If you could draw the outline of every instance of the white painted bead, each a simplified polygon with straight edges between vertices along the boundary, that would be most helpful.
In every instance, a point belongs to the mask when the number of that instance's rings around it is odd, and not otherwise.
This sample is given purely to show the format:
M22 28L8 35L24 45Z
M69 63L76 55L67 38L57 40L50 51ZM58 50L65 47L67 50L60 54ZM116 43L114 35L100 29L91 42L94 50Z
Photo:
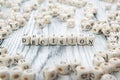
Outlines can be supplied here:
M39 41L39 45L46 46L49 44L48 37L43 35L41 37L40 35Z
M70 67L72 72L75 72L76 67L81 65L81 62L77 60L74 60L70 62Z
M22 75L22 79L20 80L36 80L36 76L35 72L31 69L29 69L24 71L23 71Z
M104 74L100 80L116 80L118 79L114 76L109 74Z
M9 73L9 69L8 68L4 66L0 66L0 78L3 80L9 80L9 75L10 77Z
M93 60L93 65L96 66L100 66L101 64L101 63L105 62L104 58L100 56L95 56Z
M100 67L103 69L104 73L111 73L112 72L114 68L112 64L111 66L111 63L107 62L102 62L104 63L101 63Z
M77 40L76 35L75 37L72 33L71 35L68 35L67 40L68 45L71 45L72 46L77 44Z
M57 45L58 39L56 35L54 34L52 35L50 35L49 40L49 45Z
M6 48L1 46L0 47L0 55L7 54L8 52Z
M31 44L33 45L37 45L35 46L39 45L39 37L37 35L33 35L31 39Z
M12 67L10 71L11 71L10 76L11 80L21 80L22 73L23 71L21 67L15 66L16 67Z
M9 67L12 61L11 57L9 55L5 54L1 55L0 56L0 66L5 66Z
M59 36L58 39L58 43L56 44L61 45L67 45L67 41L65 36Z
M48 67L44 69L43 74L44 80L54 80L57 76L57 70L55 66L51 66L53 67Z
M18 61L24 58L23 57L23 56L17 53L13 55L12 58L12 62L13 60L12 65L14 66L18 65Z
M89 46L93 46L95 40L95 36L93 35L89 35L86 37L87 45Z
M66 62L61 62L56 65L57 69L57 72L62 75L65 75L70 73L70 65Z
M24 34L22 38L22 44L27 45L29 45L31 42L31 37L26 34Z
M70 28L74 28L75 26L75 21L72 19L68 19L67 22L67 27Z
M90 70L89 77L89 79L92 80L99 80L104 73L104 70L103 72L102 68L95 66Z
M87 67L81 66L77 66L76 69L75 76L77 80L89 80L89 69L85 68Z
M79 34L77 38L77 44L81 46L83 46L87 44L86 37L85 35Z
M18 61L18 65L24 70L29 69L30 68L30 64L23 59L22 59Z
M110 63L114 66L114 70L112 71L119 71L120 69L120 59L118 58L112 58L109 60L109 64Z

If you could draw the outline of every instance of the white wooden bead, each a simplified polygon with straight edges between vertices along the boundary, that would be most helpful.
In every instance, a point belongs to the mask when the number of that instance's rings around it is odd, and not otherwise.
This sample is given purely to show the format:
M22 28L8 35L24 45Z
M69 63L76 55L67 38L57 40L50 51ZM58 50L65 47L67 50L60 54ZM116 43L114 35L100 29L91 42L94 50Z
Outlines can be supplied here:
M86 37L85 35L79 34L77 38L77 44L81 46L83 46L87 44Z
M81 66L77 66L76 69L75 76L77 80L89 80L89 69L85 68L87 67Z
M8 35L8 32L5 30L1 30L0 33L0 37L1 35L2 39L6 39Z
M30 17L30 13L23 13L23 17L28 21Z
M43 46L47 46L49 43L48 37L44 35L43 35L41 36L40 36L39 40L39 44Z
M3 80L9 80L9 75L10 77L9 73L9 69L7 67L3 66L1 66L0 69L0 78Z
M72 19L68 19L67 22L67 27L70 28L74 28L75 26L75 21Z
M67 45L67 41L65 36L59 36L58 39L58 43L56 44L61 45Z
M26 34L24 34L22 38L22 44L27 45L29 45L31 41L31 37Z
M109 61L110 58L119 57L120 57L118 52L115 50L108 50L107 53L107 57Z
M0 64L1 66L5 66L9 67L12 61L11 57L9 55L5 54L1 55L0 56Z
M57 76L57 70L55 66L51 66L53 67L48 67L44 69L43 74L44 80L54 80Z
M0 55L7 54L8 51L7 50L5 47L0 46Z
M36 80L36 76L35 72L31 69L29 69L24 71L23 71L22 75L22 79L20 80Z
M18 65L18 61L24 58L23 57L23 56L17 53L12 56L12 59L13 63L12 61L13 66L14 66Z
M81 26L82 30L90 30L92 27L90 23L88 22L85 22L81 23Z
M49 45L57 45L58 39L56 35L54 34L50 36L49 39Z
M104 73L104 70L103 72L102 68L95 66L90 70L89 77L89 79L92 80L99 80Z
M4 28L7 32L8 36L11 32L12 34L12 29L8 24L8 26Z
M76 35L75 37L74 34L70 34L72 35L68 35L67 40L68 45L76 45L77 43Z
M37 45L35 46L39 45L39 37L37 35L33 35L31 39L31 44L33 45Z
M19 20L18 18L19 26L20 27L24 27L26 23L26 20L24 18L20 18Z
M21 80L22 73L23 71L21 67L15 66L16 67L12 67L10 71L11 71L10 76L11 80Z
M49 15L48 15L44 16L43 20L44 18L44 23L46 24L50 24L51 22L52 17Z
M108 28L106 24L106 28L105 25L103 29L102 27L102 31L105 36L109 36L111 31L111 29L108 25Z
M98 23L97 25L95 24L92 29L93 33L97 34L101 33L101 29L102 29Z
M64 75L69 74L70 70L70 65L66 62L61 62L56 65L57 69L57 72L62 75Z
M29 69L30 68L30 64L23 59L22 59L18 61L18 65L24 70Z
M119 71L120 69L120 59L118 58L112 58L109 60L109 64L110 63L114 66L114 70L112 71Z
M118 79L114 76L109 74L104 74L100 80L116 80Z
M102 51L99 51L93 55L96 56L94 57L98 56L102 57L106 62L107 60L107 54L106 53Z
M81 62L77 60L74 60L70 62L70 67L72 72L75 72L76 67L81 65Z
M100 67L103 69L104 73L111 73L112 72L114 68L112 64L111 66L111 63L107 62L102 62L104 63L101 63Z
M95 39L94 35L88 35L86 38L87 44L88 46L92 46L94 43Z
M93 60L93 65L96 66L100 66L101 63L105 62L104 58L100 56L95 56Z
M117 48L119 46L118 43L109 43L108 45L108 49L112 50L116 50L114 49Z
M108 40L108 44L115 43L117 43L118 42L116 38L114 37L109 37Z

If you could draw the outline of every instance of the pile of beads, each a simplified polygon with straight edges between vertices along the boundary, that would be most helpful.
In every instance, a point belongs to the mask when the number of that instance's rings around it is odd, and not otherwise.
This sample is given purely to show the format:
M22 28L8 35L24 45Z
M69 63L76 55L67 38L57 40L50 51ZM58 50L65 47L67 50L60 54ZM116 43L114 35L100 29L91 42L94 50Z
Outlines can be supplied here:
M26 61L24 60L23 56L17 53L18 54L11 55L13 56L8 55L8 52L6 48L4 47L0 47L0 79L5 80L10 80L8 79L15 80L35 80L35 76L36 78L35 73L30 67L30 64Z
M56 36L55 34L51 35L48 37L43 35L41 36L36 35L30 36L25 34L22 38L22 43L25 45L39 45L43 46L50 45L55 45L53 46L58 45L75 45L73 46L77 45L82 46L88 45L86 46L92 46L94 43L95 39L94 35L86 35L82 34L84 35L81 34L77 36L73 34L69 35L66 37L62 35L60 36Z

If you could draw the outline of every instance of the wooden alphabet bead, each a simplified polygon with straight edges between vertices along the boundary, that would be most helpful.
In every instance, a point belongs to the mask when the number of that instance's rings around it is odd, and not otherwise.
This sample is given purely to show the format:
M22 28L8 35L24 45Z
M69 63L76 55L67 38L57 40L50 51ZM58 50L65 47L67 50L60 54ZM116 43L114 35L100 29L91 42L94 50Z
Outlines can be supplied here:
M113 64L114 68L113 71L119 71L120 69L120 62L119 64L120 60L119 58L111 58L109 61L109 63Z
M30 68L30 64L23 59L22 59L18 61L18 65L24 70L29 69Z
M9 69L8 68L4 66L0 66L0 78L3 80L9 80L10 75L9 74Z
M10 71L11 71L10 76L11 80L21 80L22 73L23 71L21 67L15 66L16 67L12 67Z
M107 54L106 53L102 51L99 51L93 55L96 56L94 57L98 56L102 57L106 62L107 60Z
M24 34L22 38L22 44L27 45L29 45L31 42L31 37L26 34Z
M19 25L17 21L14 22L10 23L9 24L9 25L12 29L14 31L18 29L19 27Z
M76 79L79 80L89 80L89 71L86 67L82 66L77 66L76 68L75 75Z
M105 36L109 36L111 31L111 28L106 26L107 27L102 28L102 31Z
M58 37L58 43L56 44L61 45L67 45L67 41L65 36L62 36Z
M70 70L70 65L68 63L64 62L61 62L55 66L57 66L57 72L62 75L64 75L69 74Z
M102 68L95 66L90 70L89 77L89 79L92 80L99 80L104 73L104 70L103 72Z
M86 38L87 37L81 34L79 34L77 38L77 43L78 45L83 46L87 44Z
M7 50L5 47L0 46L0 55L7 54L8 51Z
M37 35L33 35L31 39L31 44L33 45L37 45L35 46L39 45L39 37Z
M44 18L44 23L46 24L50 24L51 22L52 17L49 15L48 15L44 16L43 20Z
M111 43L109 44L108 45L108 49L112 50L116 50L114 49L117 48L119 46L118 43Z
M26 69L28 70L23 71L22 75L22 79L20 80L36 80L36 76L35 72L31 69Z
M0 33L0 35L2 39L6 39L8 35L8 32L5 30L1 30Z
M101 29L103 29L99 26L101 25L97 25L95 24L92 29L93 33L98 34L102 33L101 32Z
M67 22L67 27L70 28L74 28L75 26L75 21L72 19L68 19Z
M87 31L91 29L92 27L90 23L86 21L82 23L81 26L82 30L87 30Z
M44 80L54 80L57 76L57 70L55 66L51 66L53 67L48 67L44 69L43 74L43 76Z
M72 33L71 35L68 35L67 40L68 45L72 45L71 46L78 44L77 43L76 35L75 37Z
M58 39L55 34L54 34L50 36L49 39L49 45L53 45L51 46L57 45Z
M112 72L114 68L112 64L111 66L111 63L107 62L102 62L104 63L101 63L100 67L103 69L104 73L111 73Z
M109 74L104 74L100 80L116 80L118 79L114 76Z
M93 60L93 65L96 66L100 66L101 63L105 62L104 58L100 56L95 56Z
M86 37L87 43L87 45L92 46L94 43L95 39L94 35L89 35Z
M44 35L42 35L41 37L40 35L39 41L39 45L46 46L49 44L48 37Z
M24 27L26 24L26 20L24 18L20 18L16 20L19 22L19 27Z

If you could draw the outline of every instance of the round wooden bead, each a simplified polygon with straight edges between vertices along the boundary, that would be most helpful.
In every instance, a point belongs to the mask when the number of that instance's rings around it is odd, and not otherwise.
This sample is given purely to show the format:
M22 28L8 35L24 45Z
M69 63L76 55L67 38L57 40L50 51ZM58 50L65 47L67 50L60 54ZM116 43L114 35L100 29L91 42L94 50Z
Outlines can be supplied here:
M101 64L101 63L105 62L104 58L100 56L95 56L93 60L93 65L96 66L100 66Z
M8 51L7 50L5 47L0 46L0 55L7 54Z
M49 39L49 45L57 45L58 39L55 34L54 34L50 36Z
M98 26L95 24L92 29L93 33L98 34L102 33L101 32L101 28L99 24Z
M76 35L75 37L72 33L71 35L68 35L67 40L68 45L72 45L70 46L74 45L78 44L77 43L76 39L77 41L76 37Z
M60 63L56 65L57 69L57 71L59 74L64 75L69 74L70 70L70 65L68 63L64 62L60 62Z
M48 67L44 69L43 74L44 80L54 80L57 76L57 70L55 66L51 66L53 67Z
M44 16L43 20L44 18L44 23L46 24L50 24L51 22L52 17L49 15L48 15Z
M11 75L11 80L21 80L21 78L23 70L22 71L21 67L16 66L12 68L11 68L10 72L11 70L10 77Z
M104 74L100 80L117 80L117 78L115 78L115 76L108 74Z
M102 31L105 36L109 36L111 31L110 27L104 27L103 29L102 27Z
M26 23L26 20L24 18L20 18L16 20L19 22L19 27L24 27Z
M30 64L23 59L22 59L18 61L18 65L24 70L29 69L30 68Z
M81 46L83 46L87 44L86 37L85 35L79 34L77 38L77 44Z
M22 79L20 80L36 80L36 76L35 72L31 69L29 69L24 71L23 71L22 75Z
M9 74L9 69L6 67L5 66L1 66L0 69L0 78L3 80L9 80L10 75Z
M89 79L92 80L99 80L104 73L104 70L103 72L102 68L95 66L90 70L89 77Z
M67 27L70 28L74 28L75 26L75 21L72 19L68 19L67 22Z
M104 73L111 73L112 72L114 68L112 64L111 66L111 63L107 62L102 62L104 63L101 63L100 67L103 69Z
M77 66L76 68L75 75L76 79L79 80L89 80L89 69L85 68L87 67L81 66Z
M29 45L31 42L31 37L26 34L24 34L22 38L22 44L27 45Z
M59 36L58 39L58 43L56 44L61 45L67 45L67 41L65 36Z
M43 46L47 46L49 44L48 37L44 35L43 35L41 36L40 36L39 40L39 44Z
M37 45L35 46L39 45L39 37L37 35L33 35L31 39L31 44L33 45Z
M119 71L120 69L120 59L118 58L111 58L109 61L109 63L113 64L114 68L113 72L114 71Z

